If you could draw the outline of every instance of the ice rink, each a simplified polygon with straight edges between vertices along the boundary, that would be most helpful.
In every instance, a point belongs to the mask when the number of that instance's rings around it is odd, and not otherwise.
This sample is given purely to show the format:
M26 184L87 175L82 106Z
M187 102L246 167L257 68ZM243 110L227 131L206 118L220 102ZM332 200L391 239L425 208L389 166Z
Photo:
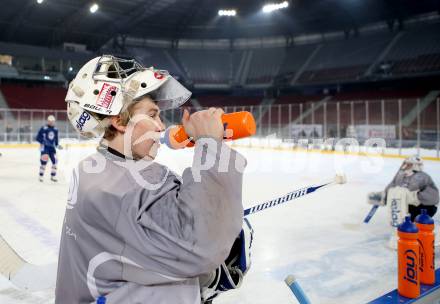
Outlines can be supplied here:
M402 158L388 158L242 148L238 149L248 160L244 181L244 206L248 207L306 186L322 184L334 177L336 172L344 171L349 181L343 185L333 185L288 203L249 216L255 232L252 254L252 267L245 279L241 289L222 295L215 303L243 304L298 303L283 281L288 274L295 275L312 303L365 303L397 287L396 270L397 253L386 247L390 231L387 222L387 210L380 209L368 225L363 225L362 220L371 208L366 202L367 192L382 190L391 180L402 162ZM65 209L70 173L73 166L81 159L94 151L93 147L71 147L59 152L59 182L55 184L46 179L44 183L38 182L39 152L37 148L5 148L0 150L3 155L0 159L0 234L23 258L32 263L42 265L56 262L61 228ZM30 292L17 289L4 278L0 278L0 303L15 304L53 303L53 290ZM179 173L191 163L192 150L172 151L162 147L157 160ZM425 170L440 186L440 161L425 161Z

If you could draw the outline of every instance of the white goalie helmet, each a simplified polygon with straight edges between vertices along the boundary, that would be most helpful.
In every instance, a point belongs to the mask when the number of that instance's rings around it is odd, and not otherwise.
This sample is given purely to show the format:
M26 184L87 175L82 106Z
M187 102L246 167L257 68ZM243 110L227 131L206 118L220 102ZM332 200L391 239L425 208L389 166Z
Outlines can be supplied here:
M109 123L107 116L119 115L123 109L132 102L140 99L146 95L150 95L157 103L161 110L176 108L185 103L192 94L166 71L149 68L145 68L135 60L123 59L108 55L95 58L86 63L79 71L74 80L70 83L66 97L68 117L74 128L84 136L90 138L102 136Z
M409 169L413 171L423 171L423 161L420 157L416 156L410 156L404 160L404 166L407 165L409 165Z

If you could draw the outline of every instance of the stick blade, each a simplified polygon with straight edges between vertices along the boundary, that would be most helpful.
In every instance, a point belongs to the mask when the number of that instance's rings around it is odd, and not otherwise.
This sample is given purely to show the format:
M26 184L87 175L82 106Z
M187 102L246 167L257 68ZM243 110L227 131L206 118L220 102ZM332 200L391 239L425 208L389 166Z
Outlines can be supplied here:
M336 175L334 181L337 184L343 184L347 183L347 178L345 174L343 173L339 173L337 174Z
M7 242L0 234L0 274L5 277L18 288L33 291L37 291L55 287L56 280L56 275L57 265L56 263L45 265L33 265L25 261Z
M26 263L13 249L0 234L0 274L9 279L15 276L17 273Z

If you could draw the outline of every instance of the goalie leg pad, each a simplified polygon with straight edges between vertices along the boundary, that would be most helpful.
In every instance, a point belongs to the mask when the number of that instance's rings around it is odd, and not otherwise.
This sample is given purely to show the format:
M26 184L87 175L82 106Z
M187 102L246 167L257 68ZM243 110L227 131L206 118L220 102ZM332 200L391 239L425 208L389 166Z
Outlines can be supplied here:
M387 205L389 210L390 224L393 227L398 227L399 224L402 223L405 217L408 213L408 206L407 197L408 189L401 187L393 187L388 190L387 197Z

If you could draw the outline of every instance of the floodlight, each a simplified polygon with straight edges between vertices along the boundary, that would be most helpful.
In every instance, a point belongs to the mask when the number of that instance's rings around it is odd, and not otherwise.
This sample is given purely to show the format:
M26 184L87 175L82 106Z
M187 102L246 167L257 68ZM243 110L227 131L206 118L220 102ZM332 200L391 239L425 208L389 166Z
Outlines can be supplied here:
M236 10L230 9L232 10L219 10L218 13L219 16L230 16L228 17L236 16L237 13Z
M92 14L96 12L99 8L99 5L95 3L90 6L90 11Z
M276 10L278 10L283 9L288 7L289 5L288 1L283 1L285 2L277 3L273 3L267 4L263 6L262 11L265 13L270 13Z

